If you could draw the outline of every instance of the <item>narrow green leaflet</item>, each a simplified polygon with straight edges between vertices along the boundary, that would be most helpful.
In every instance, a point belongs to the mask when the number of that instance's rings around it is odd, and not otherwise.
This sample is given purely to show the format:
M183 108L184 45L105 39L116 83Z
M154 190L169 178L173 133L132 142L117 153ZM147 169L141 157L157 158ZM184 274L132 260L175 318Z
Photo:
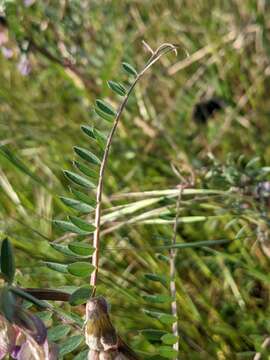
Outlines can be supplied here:
M166 277L164 276L159 275L150 273L146 273L145 275L144 273L144 277L148 280L154 281L155 282L159 282L166 286L168 281Z
M88 244L79 242L73 242L69 244L68 243L68 248L74 253L81 256L91 256L93 253L95 249Z
M38 306L39 307L44 308L48 308L47 304L43 301L38 299L24 291L18 288L13 287L9 289L16 295Z
M9 240L7 238L2 241L1 248L1 272L4 276L8 283L12 283L14 278L15 272L15 260L14 258L12 246Z
M96 101L96 105L98 109L99 109L103 112L107 114L107 115L114 116L117 114L116 110L107 102L103 101L105 100L97 99Z
M53 220L53 224L57 227L64 232L70 232L75 233L81 235L87 235L90 233L87 231L85 231L80 228L73 223L72 223L68 221L57 220Z
M77 355L76 356L73 360L88 360L88 355L89 349L87 349L81 352Z
M82 125L81 128L82 131L88 136L93 139L95 139L94 130L94 128L86 125Z
M125 96L127 92L126 91L125 87L121 84L117 82L113 81L108 81L108 84L109 88L119 95L121 96Z
M53 327L48 330L48 340L51 341L57 341L64 337L70 332L71 328L69 325L60 325Z
M166 334L161 337L161 339L164 344L171 345L175 344L178 340L179 338L173 334L169 333Z
M95 170L91 169L87 166L77 161L72 162L74 163L74 164L77 168L78 169L85 175L91 178L96 180L97 178L98 180L98 174Z
M82 192L75 189L71 189L71 190L73 194L78 200L91 206L95 208L96 204L96 203L95 199L88 197L90 196Z
M6 319L10 321L12 323L15 315L15 309L16 301L14 296L10 290L6 287L5 287L0 290L0 311L2 312Z
M92 189L96 187L93 183L81 176L73 172L67 170L63 170L64 174L69 180L78 185L88 189Z
M101 162L99 158L94 155L93 153L86 149L79 147L75 146L74 149L75 153L79 156L84 160L92 164L96 165L100 165Z
M65 255L70 256L74 256L75 254L69 249L67 245L65 245L54 243L50 243L50 247L51 246L57 251Z
M127 73L136 77L137 77L138 73L137 75L137 71L136 71L133 66L126 62L123 62L122 64L123 68Z
M158 350L160 355L168 359L175 359L177 357L178 353L176 350L171 347L167 346L160 346Z
M254 164L258 163L261 159L258 155L257 157L252 158L246 165L245 167L248 168L253 167Z
M166 332L161 330L153 329L144 329L139 332L145 337L145 338L151 341L159 341L162 336L166 334Z
M94 108L96 114L100 117L108 122L112 123L114 119L114 117L102 111L97 107L95 107L95 110Z
M177 321L176 317L172 315L168 314L161 314L159 318L160 322L166 325L171 325Z
M156 256L158 260L168 263L170 260L168 256L158 253L157 252Z
M89 213L93 211L94 209L94 207L75 199L64 197L60 197L61 201L67 206L83 214Z
M179 223L190 223L201 222L209 220L216 219L220 216L191 216L179 217ZM140 221L141 224L171 224L175 222L174 218L169 219L165 219L161 217L157 217L159 218L153 218Z
M49 269L62 273L68 273L67 266L68 265L62 264L51 262L44 262L44 263Z
M14 154L5 146L0 146L0 154L1 154L7 159L16 167L25 174L27 175L35 181L40 184L44 186L46 186L42 179L39 178L36 174L29 170L29 168L23 163L21 159L20 159Z
M67 268L68 272L73 275L79 277L89 277L94 268L92 265L87 262L75 262L73 263L68 265Z
M153 311L147 310L148 309L143 309L143 312L147 315L149 316L157 319L164 324L168 325L172 325L173 323L177 321L176 317L170 314Z
M77 227L81 229L81 230L85 232L90 233L95 231L95 227L93 225L86 221L81 219L81 218L74 216L69 216L70 221Z
M98 141L97 142L101 148L102 149L104 149L106 142L106 136L102 133L93 127L88 126L86 125L82 125L81 128L82 131L88 136L96 141Z
M159 247L159 249L169 249L173 248L178 249L190 248L199 247L208 247L225 244L233 242L231 241L233 240L226 239L222 239L220 240L211 240L194 242L182 243L178 244L166 245Z
M87 285L86 285L79 288L72 293L69 300L69 303L74 306L82 304L85 304L91 296L93 289L91 286Z
M59 352L60 356L63 356L70 353L80 346L84 338L82 335L77 335L69 338L65 341L61 343L60 351Z
M51 313L53 312L47 311L40 311L35 313L43 322L47 322L47 321L51 320L53 314Z
M63 310L62 308L58 307L55 306L54 309L55 312L63 317L69 321L74 322L81 327L83 326L84 322L82 318L77 314L70 311L70 309L68 310Z
M99 145L101 149L104 149L106 145L107 138L104 134L99 131L95 129L94 128L94 133L96 140Z
M144 300L150 303L155 303L159 304L164 303L170 303L172 301L172 297L167 295L157 294L159 295L144 295L142 296Z

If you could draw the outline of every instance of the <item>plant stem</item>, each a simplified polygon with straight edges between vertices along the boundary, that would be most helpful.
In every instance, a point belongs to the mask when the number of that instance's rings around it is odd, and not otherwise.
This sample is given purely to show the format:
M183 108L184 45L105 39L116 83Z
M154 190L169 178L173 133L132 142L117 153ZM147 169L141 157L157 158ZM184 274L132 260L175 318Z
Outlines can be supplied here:
M131 86L122 103L118 111L111 130L108 137L103 157L100 168L99 179L97 189L96 203L95 218L95 230L93 240L93 247L96 249L92 257L92 264L95 268L91 275L91 279L90 283L94 288L96 287L98 270L99 260L99 254L100 232L101 208L104 177L105 170L109 153L112 142L113 136L115 132L120 119L121 115L128 100L130 94L139 79L139 74Z
M107 140L100 168L99 177L97 188L96 201L95 222L94 224L96 229L95 230L93 240L93 247L96 249L92 257L92 264L95 268L91 275L90 284L93 288L93 297L95 294L99 264L100 238L100 231L101 223L100 225L101 214L102 196L104 179L105 171L110 150L114 134L117 128L119 121L124 109L127 102L132 91L138 82L144 74L154 63L158 61L160 57L168 52L172 51L176 51L176 46L169 44L163 44L154 52L145 66L140 73L139 72L134 81L131 85L120 106L115 117L112 128L107 139Z
M267 347L269 347L270 343L270 338L268 335L264 341L261 346L261 352L257 352L254 357L253 360L258 360L262 359L262 354Z
M172 332L177 338L178 339L179 338L177 314L177 303L176 294L177 296L176 287L176 270L175 261L176 257L177 249L173 248L171 249L170 250L170 256L169 254L170 262L170 293L172 298L171 307L172 314L176 319L176 320L172 325ZM177 234L178 222L180 210L180 205L182 197L183 189L182 185L179 190L179 192L176 205L176 214L173 229L172 245L176 245L176 238ZM179 349L179 342L177 339L177 342L173 345L173 349L177 351L178 353ZM176 360L179 358L177 357L176 356Z

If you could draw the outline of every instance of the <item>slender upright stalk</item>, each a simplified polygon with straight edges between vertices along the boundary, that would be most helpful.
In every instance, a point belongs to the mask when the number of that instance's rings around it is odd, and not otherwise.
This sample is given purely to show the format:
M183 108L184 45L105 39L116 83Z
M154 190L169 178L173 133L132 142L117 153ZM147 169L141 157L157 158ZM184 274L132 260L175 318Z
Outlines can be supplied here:
M254 357L253 360L261 360L263 355L263 353L268 346L269 348L270 342L270 337L268 337L270 336L266 337L261 346L261 352L257 352Z
M128 91L119 107L106 143L103 157L101 163L97 188L96 200L95 223L95 230L93 240L93 246L95 249L94 253L92 257L92 264L95 268L91 275L90 284L93 288L93 294L94 296L97 283L97 279L99 267L100 236L100 232L101 224L100 225L101 214L102 196L104 179L105 171L110 150L114 134L117 128L119 121L124 109L127 102L132 91L138 82L144 74L153 64L159 60L161 56L171 51L176 51L176 46L167 43L161 45L151 56L142 71L138 73L134 81L131 85Z
M177 301L176 297L177 293L176 288L176 267L175 262L177 250L176 249L172 247L170 250L170 256L169 254L170 262L170 293L172 298L171 307L172 314L176 319L176 320L172 325L172 332L177 338L178 339L179 338L177 314ZM183 187L181 186L179 190L179 194L177 199L176 208L176 214L173 229L172 245L176 245L176 239L177 233L178 223L180 208L181 198L182 200ZM173 346L174 350L179 351L179 342L177 339L177 341ZM176 360L179 358L177 357L176 356Z

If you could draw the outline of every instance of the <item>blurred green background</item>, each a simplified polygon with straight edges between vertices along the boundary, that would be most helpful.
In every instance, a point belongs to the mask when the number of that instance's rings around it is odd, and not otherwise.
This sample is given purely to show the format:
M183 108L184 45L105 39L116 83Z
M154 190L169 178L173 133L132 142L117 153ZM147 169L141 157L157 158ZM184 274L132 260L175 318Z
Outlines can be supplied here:
M181 359L253 359L270 330L269 304L270 265L266 250L260 247L262 232L267 239L269 204L254 195L259 182L268 180L270 153L270 85L270 3L266 0L157 0L153 1L26 0L2 2L0 16L0 144L21 160L20 165L0 154L0 234L9 236L16 249L18 284L27 287L49 287L76 286L88 282L47 269L43 261L67 262L66 258L50 246L49 242L67 243L70 239L52 226L52 218L65 219L70 212L59 200L58 196L69 194L69 185L61 169L71 169L74 145L89 147L98 154L97 150L80 131L80 124L94 125L100 130L107 132L110 127L95 116L93 109L96 98L106 98L117 107L120 98L111 94L106 80L118 80L128 84L127 76L121 71L121 61L127 61L139 70L149 58L149 50L142 44L143 40L154 49L166 41L180 46L177 57L173 54L164 57L147 74L134 91L115 136L106 174L104 191L106 214L118 210L113 207L138 201L146 190L157 191L174 188L184 181L191 188L220 190L237 189L232 195L182 196L180 215L190 219L189 223L179 223L177 242L228 239L233 243L215 248L182 249L177 251L177 294ZM113 320L134 348L141 351L142 358L164 358L157 354L161 341L148 341L139 330L147 328L170 331L170 326L148 317L141 309L150 307L141 294L167 293L163 285L145 279L144 273L169 274L168 264L157 259L158 247L170 242L175 214L175 197L162 197L157 201L147 203L126 215L105 223L102 239L101 273L99 290L112 304ZM223 107L203 121L193 116L197 105L215 98ZM121 193L140 192L139 198L122 198ZM168 304L156 304L156 310L170 311ZM204 221L195 221L191 216L204 216ZM182 177L178 177L174 168L181 172Z

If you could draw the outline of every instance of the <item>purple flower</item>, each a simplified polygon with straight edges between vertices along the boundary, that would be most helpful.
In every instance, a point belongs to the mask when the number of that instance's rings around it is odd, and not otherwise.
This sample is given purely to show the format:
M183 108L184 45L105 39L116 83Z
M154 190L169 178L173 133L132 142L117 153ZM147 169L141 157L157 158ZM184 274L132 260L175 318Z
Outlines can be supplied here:
M15 354L14 352L10 355L14 358L12 359L21 360L57 360L57 358L58 352L56 348L50 347L49 346L47 339L42 346L38 345L33 339L28 337L26 341L22 343L20 347L16 352Z
M17 67L19 71L23 76L28 76L31 71L31 66L29 60L25 54L22 54L19 62L17 66Z
M0 315L0 359L3 359L7 354L12 352L16 344L17 332L16 328L7 321L4 317Z
M57 360L58 353L56 345L49 345L47 338L47 331L42 321L37 317L20 307L16 307L16 311L13 325L9 322L0 314L0 360L5 358L6 355L10 354L12 359L23 360Z
M35 2L35 0L24 0L24 4L27 8L28 7L32 6Z
M9 59L13 57L14 53L15 52L11 49L6 47L2 47L1 51L2 51L3 56L7 59Z

